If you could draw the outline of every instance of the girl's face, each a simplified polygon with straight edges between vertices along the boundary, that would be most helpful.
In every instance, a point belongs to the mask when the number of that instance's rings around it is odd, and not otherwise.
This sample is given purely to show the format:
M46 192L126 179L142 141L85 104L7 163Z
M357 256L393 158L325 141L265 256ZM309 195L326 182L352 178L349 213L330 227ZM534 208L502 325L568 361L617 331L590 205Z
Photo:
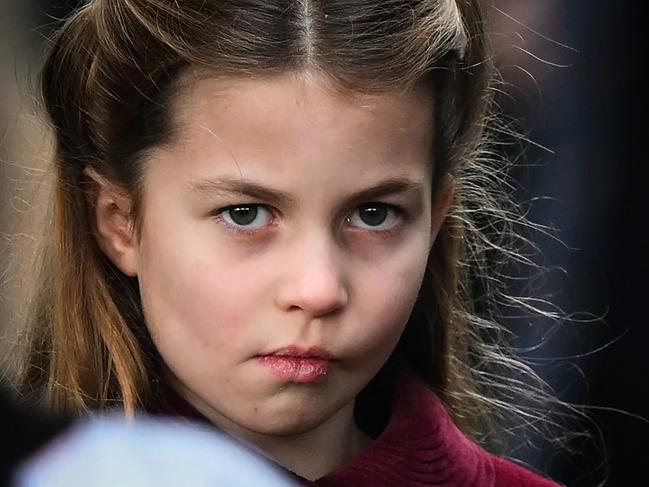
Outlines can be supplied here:
M446 206L431 204L432 103L424 94L365 96L349 100L334 95L316 80L306 81L289 74L266 79L229 81L202 79L181 90L173 112L179 132L176 142L157 150L146 165L141 239L133 251L146 320L154 341L182 395L211 420L230 430L283 436L307 432L352 409L354 398L388 359L406 325L420 287L429 251Z

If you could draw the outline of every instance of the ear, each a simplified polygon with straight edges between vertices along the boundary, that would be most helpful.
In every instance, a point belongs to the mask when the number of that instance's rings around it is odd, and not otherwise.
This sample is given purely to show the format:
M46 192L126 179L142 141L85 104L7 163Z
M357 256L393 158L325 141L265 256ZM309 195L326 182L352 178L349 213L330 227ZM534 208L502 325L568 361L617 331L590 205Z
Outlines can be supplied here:
M126 275L132 277L137 276L138 248L131 215L132 201L125 191L99 174L92 168L88 166L84 170L84 174L88 177L93 189L90 194L90 204L94 211L94 234L99 246L106 256Z
M434 196L431 208L431 225L430 242L429 246L432 248L435 241L452 203L455 195L455 180L451 174L445 174L435 195Z

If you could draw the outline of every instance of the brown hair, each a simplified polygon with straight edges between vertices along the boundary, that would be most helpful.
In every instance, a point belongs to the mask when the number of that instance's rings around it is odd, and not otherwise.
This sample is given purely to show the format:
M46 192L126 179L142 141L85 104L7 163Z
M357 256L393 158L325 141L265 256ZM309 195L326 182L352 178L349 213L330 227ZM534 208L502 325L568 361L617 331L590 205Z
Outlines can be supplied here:
M512 404L524 399L533 406L518 410L522 422L533 426L545 423L543 405L550 397L533 370L509 352L504 339L505 329L491 314L491 305L477 309L478 302L496 303L500 297L538 311L522 298L508 297L500 288L502 263L512 260L528 265L532 262L514 249L522 240L513 229L516 224L527 224L506 194L503 169L491 153L494 70L485 33L483 6L481 0L297 0L92 0L67 19L54 38L41 76L44 102L55 133L55 180L50 241L44 255L41 284L29 329L28 350L19 373L22 392L40 397L52 408L79 412L118 405L130 414L155 400L154 380L161 362L146 332L136 280L123 275L103 254L93 236L92 200L83 171L88 165L132 195L134 221L142 217L140 205L142 162L149 150L172 139L169 108L180 74L193 69L218 77L256 77L291 71L314 70L323 75L342 93L378 93L424 85L432 92L435 102L435 186L446 172L454 175L457 190L454 203L432 250L420 294L395 355L419 373L444 400L462 431L495 450L502 433L496 425L500 419L509 424ZM379 393L381 379L388 376L387 365L362 394ZM368 402L359 400L359 415L376 416Z

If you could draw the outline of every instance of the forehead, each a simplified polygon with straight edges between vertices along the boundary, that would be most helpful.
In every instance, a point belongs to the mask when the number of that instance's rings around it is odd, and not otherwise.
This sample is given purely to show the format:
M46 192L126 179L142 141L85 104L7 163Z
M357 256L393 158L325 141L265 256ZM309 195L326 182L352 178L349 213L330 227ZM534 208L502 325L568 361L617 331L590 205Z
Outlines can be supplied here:
M315 129L335 131L343 126L365 128L370 125L375 132L391 132L395 139L402 133L414 133L418 130L431 131L433 120L433 95L423 84L409 91L391 91L378 94L365 94L334 89L329 82L321 76L309 73L288 72L273 76L251 79L219 79L198 73L189 73L181 79L172 107L173 118L182 130L190 131L210 122L227 120L227 125L234 126L244 123L249 130L277 136L278 129L303 127L304 132Z
M225 162L234 175L269 177L287 182L297 170L306 178L310 174L320 179L338 177L342 174L356 175L370 174L378 168L391 169L393 176L407 174L409 169L430 169L432 155L433 113L432 96L421 87L418 91L375 94L351 94L334 91L320 77L284 73L280 75L255 79L218 79L207 76L186 76L180 85L172 105L172 123L176 130L176 149L181 151L184 169L204 171L222 169L218 162Z
M268 102L277 99L307 107L310 99L314 101L336 101L341 105L351 105L371 110L391 109L396 110L417 110L424 102L432 110L431 84L426 77L418 84L408 88L369 92L365 92L360 88L355 90L343 88L324 75L313 71L292 71L264 76L240 78L220 77L204 70L187 70L181 74L176 83L175 105L181 115L184 109L190 109L205 98L196 98L196 95L208 96L214 99L220 99L220 103L227 104L228 100L241 103L238 94L244 97L252 103L262 101Z

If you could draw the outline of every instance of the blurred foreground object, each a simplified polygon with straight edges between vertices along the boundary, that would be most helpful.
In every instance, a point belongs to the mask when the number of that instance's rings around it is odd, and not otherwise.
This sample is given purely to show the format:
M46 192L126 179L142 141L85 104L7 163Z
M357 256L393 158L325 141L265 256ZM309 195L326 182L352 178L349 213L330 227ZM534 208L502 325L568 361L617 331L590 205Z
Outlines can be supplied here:
M53 441L35 457L22 466L14 478L13 486L26 487L125 486L151 487L170 486L253 486L283 487L295 485L287 476L263 457L250 449L228 437L201 426L175 420L139 419L134 422L128 422L121 416L91 419L81 422Z

